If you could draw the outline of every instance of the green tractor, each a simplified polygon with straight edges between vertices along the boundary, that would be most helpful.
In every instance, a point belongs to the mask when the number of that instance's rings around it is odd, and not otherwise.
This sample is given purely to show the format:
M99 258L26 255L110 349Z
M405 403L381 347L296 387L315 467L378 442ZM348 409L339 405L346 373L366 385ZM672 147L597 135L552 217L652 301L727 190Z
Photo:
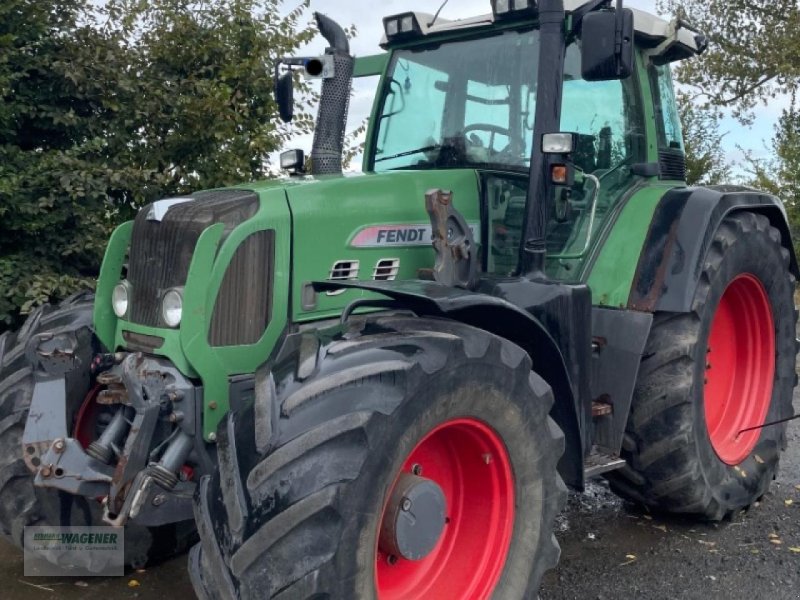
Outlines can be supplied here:
M353 59L343 30L326 16L316 16L330 47L321 58L284 58L275 69L281 117L292 118L292 80L297 70L324 78L308 176L300 150L281 156L292 177L165 199L145 207L111 236L95 297L82 296L34 314L20 332L0 337L0 528L18 544L26 524L110 524L126 527L126 555L132 565L180 550L200 537L188 560L193 583L201 598L462 599L535 597L543 574L560 558L553 528L568 486L580 490L588 477L605 476L619 495L652 508L717 521L750 505L766 492L778 468L796 380L794 289L798 268L782 203L768 194L736 186L686 187L683 143L668 64L703 52L706 38L682 20L671 22L603 0L492 0L492 14L456 21L410 12L384 18L384 54ZM343 135L353 77L380 76L364 152L363 175L342 177Z

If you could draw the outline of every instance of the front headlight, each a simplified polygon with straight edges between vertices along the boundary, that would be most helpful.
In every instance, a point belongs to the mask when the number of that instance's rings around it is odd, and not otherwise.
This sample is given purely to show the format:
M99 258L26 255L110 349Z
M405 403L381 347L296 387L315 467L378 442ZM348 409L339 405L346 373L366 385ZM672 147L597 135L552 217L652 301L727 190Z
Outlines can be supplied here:
M129 305L129 299L130 295L129 291L130 285L127 281L122 281L116 285L112 293L112 305L115 315L119 318L123 318L127 314Z
M165 294L162 301L162 317L165 324L172 328L177 328L180 324L182 318L183 300L182 290L176 289L172 289Z

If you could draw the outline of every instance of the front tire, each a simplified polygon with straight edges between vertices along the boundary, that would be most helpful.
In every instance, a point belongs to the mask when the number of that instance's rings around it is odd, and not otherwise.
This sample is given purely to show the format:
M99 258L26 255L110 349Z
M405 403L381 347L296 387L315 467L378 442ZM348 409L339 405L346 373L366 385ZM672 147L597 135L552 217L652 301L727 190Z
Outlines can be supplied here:
M691 313L684 314L656 313L641 367L623 446L627 467L609 476L613 490L624 497L657 510L691 514L716 521L752 504L766 492L778 468L780 453L786 446L786 423L758 428L793 416L792 393L795 385L796 319L793 297L795 281L789 270L789 251L782 247L780 234L763 215L744 212L727 217L719 228L708 251Z
M555 467L563 451L563 435L547 415L553 400L549 386L531 371L530 359L519 347L482 331L453 322L412 318L385 317L368 321L361 332L333 336L302 334L291 352L260 377L257 385L276 392L258 397L255 407L229 415L219 434L220 473L202 481L195 509L202 543L191 552L190 573L200 598L307 598L405 600L425 598L535 598L542 574L557 563L559 552L552 526L566 494ZM439 486L446 500L446 518L442 532L424 558L411 560L392 554L381 535L392 511L393 488L413 474ZM264 414L273 415L267 451L258 453L257 446L264 444ZM274 408L257 405L271 396Z

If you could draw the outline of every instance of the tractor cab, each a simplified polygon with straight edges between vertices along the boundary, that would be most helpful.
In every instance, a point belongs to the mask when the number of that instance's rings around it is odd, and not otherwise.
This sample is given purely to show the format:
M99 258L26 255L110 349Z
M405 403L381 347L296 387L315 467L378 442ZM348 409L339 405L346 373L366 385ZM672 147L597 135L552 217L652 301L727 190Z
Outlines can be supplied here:
M631 11L636 39L633 68L629 76L595 80L584 76L584 45L598 44L596 35L584 43L582 27L573 29L566 40L560 89L543 91L539 81L539 68L558 69L557 59L543 61L540 25L528 11L522 10L503 16L497 13L462 21L450 21L415 12L386 18L383 45L391 53L377 98L364 163L365 171L474 169L480 174L481 210L484 219L482 267L485 272L506 275L516 271L524 225L532 155L541 149L533 147L537 102L557 103L554 93L562 96L558 132L570 132L573 145L568 160L576 175L562 181L553 180L553 205L546 225L547 275L562 281L581 281L598 236L622 202L647 181L684 181L683 144L668 63L702 51L704 40L641 11ZM402 30L403 21L412 26L409 31Z

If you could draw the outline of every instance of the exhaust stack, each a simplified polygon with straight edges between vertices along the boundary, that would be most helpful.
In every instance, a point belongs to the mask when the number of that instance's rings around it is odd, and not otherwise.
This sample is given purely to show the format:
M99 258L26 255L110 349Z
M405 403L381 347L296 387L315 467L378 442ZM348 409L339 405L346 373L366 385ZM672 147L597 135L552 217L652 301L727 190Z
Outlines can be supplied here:
M345 131L348 114L354 67L354 59L349 52L349 43L343 29L333 20L317 12L315 16L320 32L330 45L324 53L333 56L335 71L334 77L323 79L320 103L311 154L311 171L313 175L342 174L342 161Z

